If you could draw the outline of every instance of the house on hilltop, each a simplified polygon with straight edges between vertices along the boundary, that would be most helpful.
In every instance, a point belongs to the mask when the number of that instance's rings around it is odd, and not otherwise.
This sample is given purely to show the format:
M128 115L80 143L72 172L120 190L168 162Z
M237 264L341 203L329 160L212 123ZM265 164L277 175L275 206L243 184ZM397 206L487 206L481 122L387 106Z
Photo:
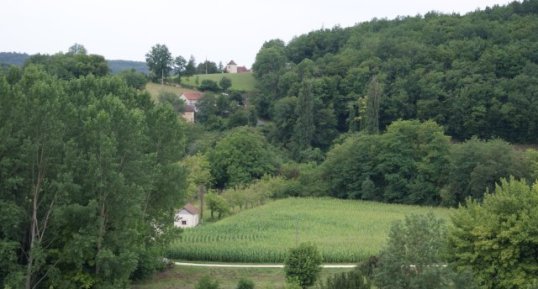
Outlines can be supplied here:
M192 204L188 203L180 210L175 214L174 225L175 227L186 228L191 228L197 226L199 223L200 214L199 213L199 209L193 206Z
M249 72L249 70L244 66L238 66L232 59L226 66L225 71L229 73L235 74L236 73L242 73Z
M232 59L226 66L225 70L227 71L225 72L232 73L237 73L237 65Z

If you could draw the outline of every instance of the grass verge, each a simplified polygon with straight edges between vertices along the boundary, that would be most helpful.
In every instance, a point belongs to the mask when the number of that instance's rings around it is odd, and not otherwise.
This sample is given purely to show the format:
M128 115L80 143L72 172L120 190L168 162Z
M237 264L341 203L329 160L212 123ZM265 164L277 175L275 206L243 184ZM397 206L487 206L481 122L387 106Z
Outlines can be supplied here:
M240 279L243 278L252 280L255 284L255 288L260 289L281 289L285 288L285 275L283 269L279 268L214 268L192 267L177 266L167 271L155 274L151 279L136 283L131 286L131 289L193 289L198 281L203 277L207 275L218 280L221 289L235 289ZM337 273L349 271L353 269L338 269L331 268L327 269L322 269L321 276L321 280L325 280L327 276Z

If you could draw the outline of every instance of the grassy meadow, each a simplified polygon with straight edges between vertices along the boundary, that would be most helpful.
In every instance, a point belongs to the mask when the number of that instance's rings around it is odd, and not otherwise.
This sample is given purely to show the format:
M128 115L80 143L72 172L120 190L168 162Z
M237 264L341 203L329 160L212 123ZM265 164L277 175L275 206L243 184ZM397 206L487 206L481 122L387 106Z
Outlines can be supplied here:
M172 243L167 254L169 258L189 260L227 262L258 262L281 263L285 259L288 249L302 242L311 242L318 246L326 263L356 262L372 255L377 254L385 242L391 225L394 221L403 219L407 214L423 214L432 211L436 216L447 219L449 213L449 209L377 203L361 201L323 198L289 198L271 202L259 207L243 211L214 223L210 223L184 231L179 239Z
M150 279L135 283L131 287L131 289L190 289L194 288L199 280L206 275L210 276L219 282L219 288L224 289L235 289L239 280L242 278L253 280L255 284L255 288L260 289L281 289L285 288L285 276L283 268L217 268L197 267L175 266L172 269L156 274ZM332 274L349 271L352 269L344 269L326 268L321 270L321 276L320 280L324 280Z
M163 92L169 92L177 94L178 96L187 91L193 91L193 90L180 87L178 87L170 85L163 85L151 82L146 83L146 91L150 94L153 101L157 101L160 93Z
M251 72L246 73L241 73L235 74L227 73L205 74L194 75L190 77L182 77L181 82L185 84L193 86L197 86L205 79L213 80L218 83L224 77L231 79L232 83L231 89L236 90L247 91L253 91L255 87L255 80ZM195 82L198 77L198 84Z

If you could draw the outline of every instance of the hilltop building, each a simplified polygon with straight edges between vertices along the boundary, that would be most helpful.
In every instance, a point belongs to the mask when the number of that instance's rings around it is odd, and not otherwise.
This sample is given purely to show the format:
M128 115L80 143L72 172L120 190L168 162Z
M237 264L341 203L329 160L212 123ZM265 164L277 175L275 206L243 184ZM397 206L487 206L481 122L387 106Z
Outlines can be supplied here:
M232 60L226 65L225 70L226 72L234 74L237 73L242 73L249 72L249 70L244 66L239 66Z

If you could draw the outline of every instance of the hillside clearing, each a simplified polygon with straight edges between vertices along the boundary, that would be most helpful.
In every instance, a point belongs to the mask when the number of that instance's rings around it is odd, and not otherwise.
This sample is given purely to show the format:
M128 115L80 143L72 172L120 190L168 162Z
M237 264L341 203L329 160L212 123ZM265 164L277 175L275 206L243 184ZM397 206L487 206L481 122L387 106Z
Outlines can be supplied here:
M150 94L151 98L153 101L157 101L160 93L162 92L166 92L173 93L179 96L180 95L185 92L191 91L195 91L193 90L184 88L176 86L166 85L157 84L157 83L148 82L146 85L146 91Z
M255 86L255 80L252 73L239 73L235 74L227 73L219 73L215 74L204 74L194 75L190 77L182 77L181 82L188 85L194 86L198 86L203 80L208 79L219 83L222 78L225 77L229 78L232 81L232 85L231 89L249 92L254 90Z
M275 201L253 209L246 210L217 222L204 225L193 229L185 230L180 239L173 242L168 252L168 257L176 259L223 262L259 262L282 263L289 248L303 242L311 242L318 246L323 255L324 263L333 263L356 262L379 252L386 239L390 226L394 221L403 219L408 214L423 214L430 211L442 218L448 218L449 209L401 205L323 198L291 198Z

